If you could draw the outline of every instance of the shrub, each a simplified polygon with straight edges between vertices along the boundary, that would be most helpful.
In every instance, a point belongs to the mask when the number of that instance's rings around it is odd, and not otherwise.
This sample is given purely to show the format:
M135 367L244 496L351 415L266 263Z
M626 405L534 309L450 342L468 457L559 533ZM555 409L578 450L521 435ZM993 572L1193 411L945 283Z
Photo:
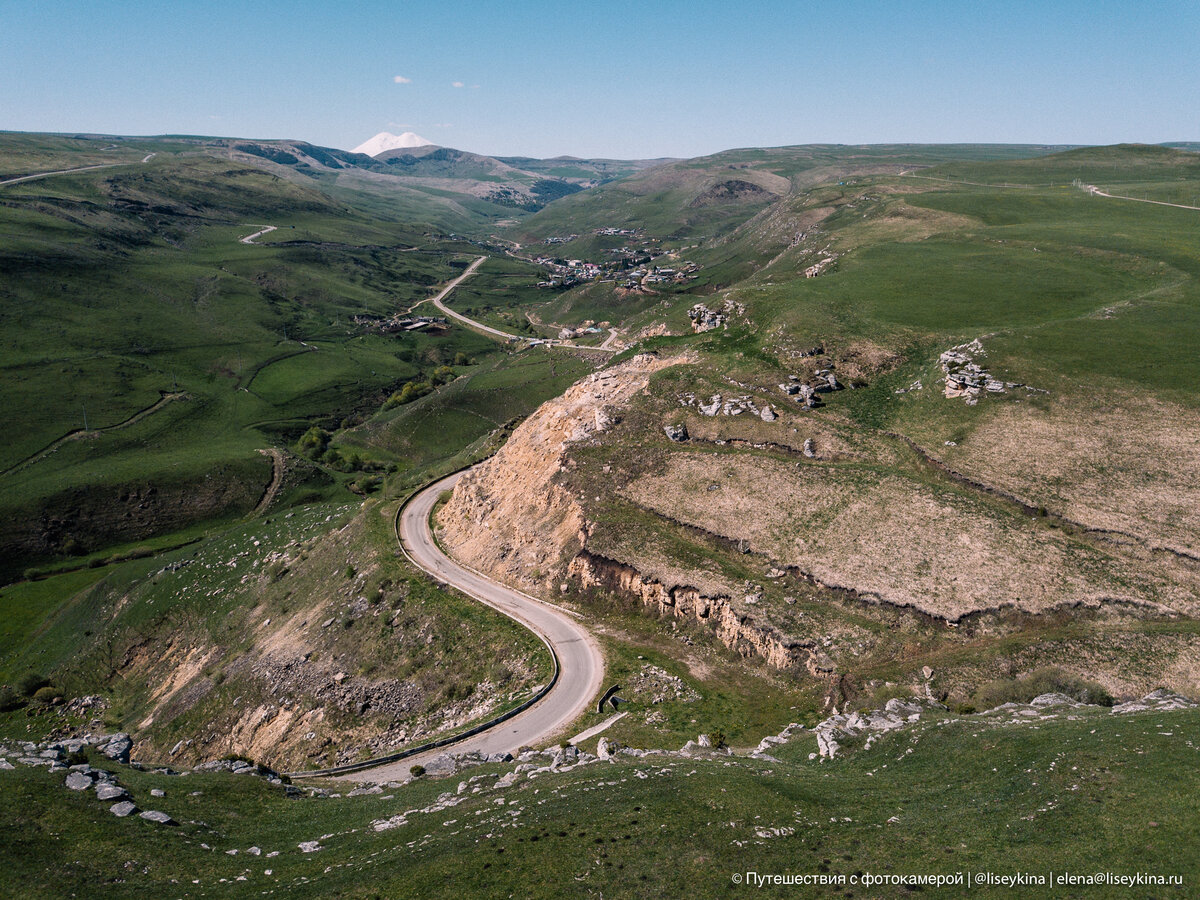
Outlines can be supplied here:
M60 692L52 686L47 685L36 690L31 699L36 703L43 705L50 705L60 697Z
M433 391L433 385L428 382L421 382L411 381L404 384L400 390L392 394L383 406L385 410L411 402Z
M0 712L9 711L17 709L24 705L25 701L23 697L11 687L6 685L0 688Z
M711 732L709 736L713 749L724 749L727 745L727 738L723 731L718 729Z
M423 766L419 765L415 765L410 768L410 774L415 778L420 777L424 775L426 770Z
M313 426L298 440L298 448L302 454L314 459L318 458L326 452L332 434L317 426Z
M976 708L987 710L1008 702L1027 703L1039 695L1050 693L1062 693L1080 702L1112 707L1114 699L1101 685L1055 667L1042 667L1023 677L993 681L980 687L970 701Z

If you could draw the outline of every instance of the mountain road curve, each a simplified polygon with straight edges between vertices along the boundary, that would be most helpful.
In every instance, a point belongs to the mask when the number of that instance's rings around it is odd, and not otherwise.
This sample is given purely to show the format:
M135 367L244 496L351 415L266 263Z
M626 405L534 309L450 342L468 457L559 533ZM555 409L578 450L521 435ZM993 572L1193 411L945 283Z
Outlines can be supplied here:
M431 759L448 751L461 754L476 751L488 754L513 752L526 745L534 745L563 733L590 705L601 688L605 670L603 654L590 632L567 612L501 584L454 561L438 547L431 529L430 515L442 493L452 489L463 473L457 473L431 484L410 500L399 517L398 531L402 547L412 561L430 575L519 622L545 641L558 659L559 675L552 688L535 705L483 732L445 748L439 748L394 762L341 775L344 780L378 782L406 778L412 766L425 764Z
M441 311L450 317L476 330L502 340L526 342L533 340L529 336L510 333L487 325L456 311L445 305L444 300L460 283L472 275L488 257L482 256L476 259L457 277L451 281L436 295L420 303L431 302ZM604 346L594 346L578 345L573 342L555 339L541 339L540 343L574 349L600 351L614 354L617 350Z

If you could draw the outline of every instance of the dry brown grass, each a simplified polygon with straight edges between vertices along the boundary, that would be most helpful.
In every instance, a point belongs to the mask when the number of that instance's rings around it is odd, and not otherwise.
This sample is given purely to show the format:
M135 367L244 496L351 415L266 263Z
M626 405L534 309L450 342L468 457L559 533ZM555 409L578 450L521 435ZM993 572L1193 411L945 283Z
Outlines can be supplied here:
M1008 404L998 407L948 459L955 468L1093 528L1116 530L1134 535L1151 544L1200 554L1200 419L1186 408L1146 397L1115 397L1109 394L1101 398L1057 403L1047 411L1028 404Z
M796 464L743 454L714 455L683 452L672 455L663 473L639 477L624 490L629 499L664 516L747 542L754 550L813 574L820 581L877 596L885 601L954 620L973 611L1010 606L1037 612L1066 603L1094 604L1118 598L1137 603L1170 603L1179 608L1198 608L1194 587L1170 585L1127 560L1111 557L1062 533L963 493L895 474L873 476L871 472L818 464Z

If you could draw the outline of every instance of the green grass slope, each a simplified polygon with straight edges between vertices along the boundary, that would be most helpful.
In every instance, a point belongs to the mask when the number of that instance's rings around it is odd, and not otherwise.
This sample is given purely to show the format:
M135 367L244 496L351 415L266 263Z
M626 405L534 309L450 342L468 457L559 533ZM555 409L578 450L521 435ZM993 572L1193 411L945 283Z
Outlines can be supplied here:
M242 515L256 505L270 479L270 463L254 450L300 435L313 421L337 422L361 408L373 408L425 364L451 361L461 351L484 354L494 345L459 328L441 335L380 335L352 322L356 314L383 316L407 309L455 270L448 264L459 246L349 208L315 189L257 168L195 152L191 144L164 144L151 161L6 186L0 198L4 284L0 289L3 355L0 404L20 426L0 455L0 498L6 578L32 561L186 526L189 521ZM280 229L246 245L240 239L272 223ZM144 509L128 516L130 496ZM50 151L46 164L66 165ZM25 148L29 138L6 138Z
M809 761L805 754L816 743L805 735L776 750L781 760L625 758L496 785L496 766L441 780L423 779L373 795L291 799L259 779L215 773L168 777L111 766L142 808L162 809L181 824L172 828L113 816L91 796L62 788L63 776L25 768L0 773L0 800L7 822L2 856L26 897L55 897L102 888L108 896L254 896L282 890L296 897L633 896L648 898L770 896L947 896L1182 897L1193 895L1199 835L1189 799L1196 789L1195 710L1125 716L1087 714L998 729L964 719L892 734L869 749L832 761ZM1132 887L1137 874L1179 881ZM900 880L940 875L950 882L941 886ZM758 884L753 874L807 880ZM1109 884L1065 883L1058 879L1097 877Z

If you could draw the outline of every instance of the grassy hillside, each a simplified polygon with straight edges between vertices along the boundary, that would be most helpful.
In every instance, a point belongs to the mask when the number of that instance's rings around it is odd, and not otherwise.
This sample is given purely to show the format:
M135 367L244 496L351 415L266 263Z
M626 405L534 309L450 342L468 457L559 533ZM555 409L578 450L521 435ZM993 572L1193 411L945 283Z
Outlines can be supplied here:
M669 162L623 178L586 193L569 197L523 222L514 229L518 240L535 241L551 236L578 232L580 227L639 227L656 237L684 241L713 239L794 190L823 181L863 173L921 168L954 159L976 160L1018 158L1049 152L1052 148L1011 145L873 145L869 146L811 145L795 147L731 150L707 157Z
M84 552L186 526L192 520L243 515L257 504L271 478L270 461L255 450L296 438L314 422L336 424L359 409L374 409L403 382L464 352L485 357L494 344L460 329L443 335L381 335L353 322L355 315L385 316L406 309L451 275L456 245L351 209L316 190L256 168L192 152L191 146L164 144L150 161L6 186L0 199L5 280L0 297L4 366L0 387L4 408L23 425L0 455L0 506L4 511L5 575L54 554ZM279 228L248 245L240 240L268 225ZM131 495L143 509L130 518L122 507ZM47 164L66 165L73 160L51 152Z
M6 684L47 683L62 697L96 696L100 703L90 711L108 728L136 734L137 756L189 763L240 753L282 769L303 769L356 761L414 746L523 701L549 675L550 662L539 640L519 625L485 607L430 584L397 556L391 521L393 507L311 504L199 538L179 549L0 589L0 680ZM42 734L63 724L52 709L31 701L11 711L8 702L0 717L0 732L16 738Z
M1130 893L1181 898L1193 894L1199 838L1189 801L1197 786L1191 740L1198 718L1195 710L1127 716L1087 713L1000 728L969 717L896 732L866 749L829 762L806 759L817 743L805 733L773 751L778 761L737 758L622 757L562 772L519 778L509 787L497 782L498 766L486 766L441 780L422 779L375 794L351 797L341 784L330 799L292 799L260 779L226 774L157 775L108 765L141 807L165 811L181 824L175 828L111 816L89 793L64 790L61 775L25 768L0 773L0 800L9 823L3 856L28 897L50 897L103 884L109 895L252 896L280 888L295 896L394 897L526 896L737 897L751 891L768 896L901 896L913 891L928 895L1129 897ZM1175 884L1152 885L1056 883L1067 876L1175 877ZM937 875L974 880L972 885L860 883L864 875L887 879ZM747 884L750 873L810 878L809 886ZM78 852L61 853L64 833Z
M568 488L588 522L586 540L553 550L574 564L546 572L538 588L559 599L566 580L581 610L627 603L753 657L773 656L817 709L857 701L893 685L917 688L927 665L937 672L935 689L964 704L986 683L1056 664L1125 696L1163 684L1194 693L1200 682L1194 659L1200 618L1194 446L1195 372L1200 366L1200 259L1190 241L1198 211L1096 196L1071 183L1077 180L1115 194L1157 184L1182 196L1200 186L1197 155L1163 148L1117 147L1073 151L1021 161L958 160L914 171L912 165L815 179L688 253L705 263L695 283L657 293L623 322L628 331L667 330L642 344L667 355L690 350L695 361L662 371L601 438L575 445L551 480ZM694 335L686 311L700 301L722 317L716 329ZM575 232L609 224L603 211L574 221ZM598 284L555 301L565 313L572 297L605 297ZM972 389L947 390L947 378L975 372ZM823 391L811 410L798 403L800 386ZM744 162L767 166L772 151L746 151ZM731 619L702 615L709 604L728 604ZM676 443L663 430L683 425L688 437Z

